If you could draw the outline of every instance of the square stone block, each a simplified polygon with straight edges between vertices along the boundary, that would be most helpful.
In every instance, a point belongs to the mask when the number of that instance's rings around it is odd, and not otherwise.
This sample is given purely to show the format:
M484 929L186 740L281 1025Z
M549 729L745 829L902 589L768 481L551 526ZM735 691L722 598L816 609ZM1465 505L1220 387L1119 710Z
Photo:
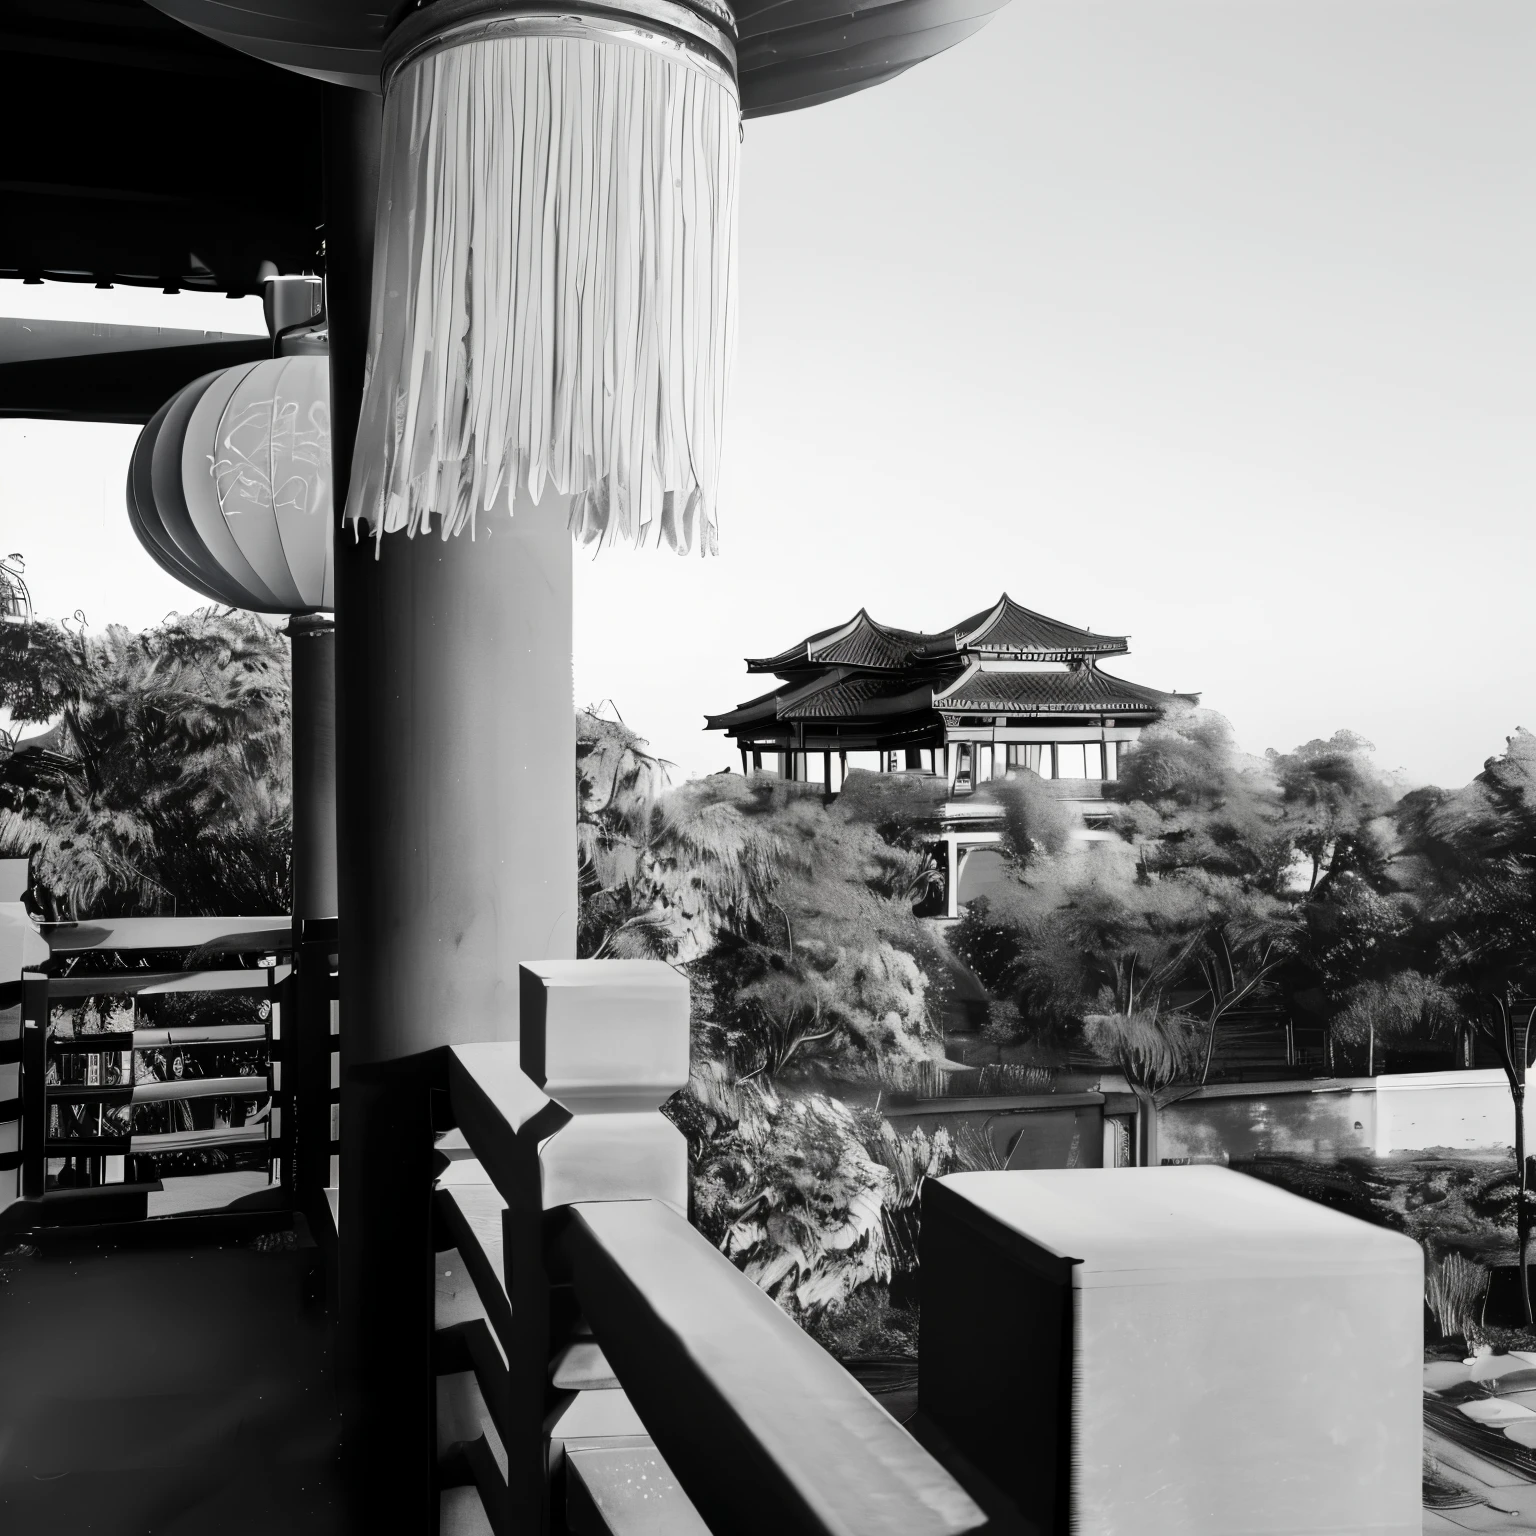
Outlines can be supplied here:
M635 960L587 960L526 963L520 969L520 1046L522 1070L552 1098L574 1112L653 1109L687 1083L689 1067L689 988L686 979L664 962Z
M1197 1167L960 1173L925 1185L921 1235L922 1325L920 1407L1009 1496L1038 1531L1086 1536L1320 1536L1323 1532L1416 1536L1421 1527L1422 1254L1413 1241L1224 1168Z

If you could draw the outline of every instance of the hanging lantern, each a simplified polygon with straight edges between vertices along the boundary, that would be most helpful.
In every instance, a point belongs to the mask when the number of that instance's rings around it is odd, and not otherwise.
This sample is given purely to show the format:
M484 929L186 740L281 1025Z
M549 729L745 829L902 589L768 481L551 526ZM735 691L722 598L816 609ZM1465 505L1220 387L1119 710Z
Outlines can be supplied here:
M537 502L546 487L571 498L571 526L583 541L656 536L676 549L712 548L722 429L736 315L736 196L741 129L732 10L719 0L646 0L633 8L581 4L545 12L480 0L443 1L409 14L388 38L383 75L385 100L368 371L347 516L375 532L472 532L487 513L509 511L520 486Z
M165 571L214 602L259 612L298 614L332 609L331 499L328 359L316 355L267 359L203 376L187 386L156 413L140 434L130 465L127 492L128 514L142 545Z

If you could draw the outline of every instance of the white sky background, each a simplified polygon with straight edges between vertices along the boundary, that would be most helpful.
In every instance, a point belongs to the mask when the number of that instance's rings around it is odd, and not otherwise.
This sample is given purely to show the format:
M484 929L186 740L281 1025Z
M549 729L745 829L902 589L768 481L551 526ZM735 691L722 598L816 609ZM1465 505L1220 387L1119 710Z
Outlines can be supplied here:
M978 37L894 82L839 103L747 124L742 183L742 321L717 560L615 550L577 562L576 698L607 699L687 774L738 762L700 719L764 690L740 665L867 608L891 624L936 629L987 605L1001 592L1071 623L1133 635L1133 654L1109 669L1162 689L1200 690L1254 752L1353 727L1414 781L1465 782L1518 724L1536 729L1536 593L1532 589L1536 320L1536 13L1526 0L1016 0ZM132 428L0 421L0 547L23 549L40 611L144 624L189 601L137 548L121 505ZM257 303L6 284L0 311L259 331Z

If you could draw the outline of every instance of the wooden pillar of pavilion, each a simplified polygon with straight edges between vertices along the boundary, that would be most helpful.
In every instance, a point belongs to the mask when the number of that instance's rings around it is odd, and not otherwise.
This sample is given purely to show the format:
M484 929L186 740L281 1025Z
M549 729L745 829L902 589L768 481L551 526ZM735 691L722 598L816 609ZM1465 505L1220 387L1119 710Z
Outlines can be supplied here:
M434 1056L449 1043L517 1038L520 962L574 956L577 907L574 713L571 670L572 556L565 498L548 491L536 508L521 490L514 508L472 539L385 533L380 541L339 526L336 543L342 858L342 1125L340 1302L352 1477L360 1518L386 1529L427 1529L434 1519L432 1338L432 1092ZM343 504L363 389L380 119L379 98L333 88L327 125L327 237L338 508Z
M331 1182L331 956L336 950L334 923L339 911L336 802L336 671L335 627L330 615L312 613L293 616L289 621L292 679L293 878L292 899L294 978L291 1019L286 1030L287 1099L285 1132L294 1198L313 1225L326 1220L324 1190Z

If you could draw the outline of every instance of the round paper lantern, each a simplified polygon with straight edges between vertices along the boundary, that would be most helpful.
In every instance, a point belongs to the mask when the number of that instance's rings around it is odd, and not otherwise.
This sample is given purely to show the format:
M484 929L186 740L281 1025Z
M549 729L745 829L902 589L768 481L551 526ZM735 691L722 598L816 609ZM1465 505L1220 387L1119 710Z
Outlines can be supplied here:
M270 358L203 376L187 386L158 411L141 433L130 464L127 491L128 514L141 543L164 570L214 602L260 612L297 614L333 608L331 541L332 507L328 360L320 356Z

